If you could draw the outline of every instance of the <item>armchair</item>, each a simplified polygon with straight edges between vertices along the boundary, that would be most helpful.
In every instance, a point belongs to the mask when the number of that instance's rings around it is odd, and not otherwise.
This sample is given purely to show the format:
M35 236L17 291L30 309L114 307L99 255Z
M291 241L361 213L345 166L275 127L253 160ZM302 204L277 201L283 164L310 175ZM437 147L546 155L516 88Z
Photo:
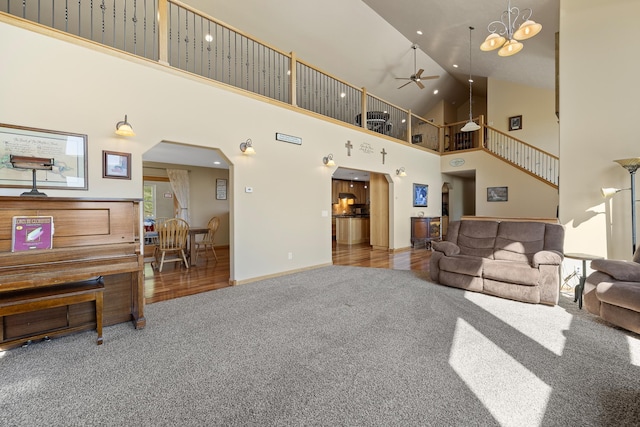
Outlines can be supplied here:
M640 247L635 253L632 261L598 259L591 262L591 269L595 270L586 279L583 298L587 311L600 317L610 323L636 333L640 334Z

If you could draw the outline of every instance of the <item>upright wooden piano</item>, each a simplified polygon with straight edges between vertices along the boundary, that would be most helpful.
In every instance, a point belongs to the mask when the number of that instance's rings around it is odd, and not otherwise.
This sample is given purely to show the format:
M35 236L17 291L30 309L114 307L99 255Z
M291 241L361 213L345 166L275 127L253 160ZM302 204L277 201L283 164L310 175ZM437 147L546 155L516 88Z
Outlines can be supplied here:
M102 343L102 326L131 321L136 329L145 327L144 304L143 258L140 249L140 199L105 199L30 197L0 197L0 349L15 347L29 341L57 336L83 330L96 329L98 333L98 344ZM53 216L54 233L52 249L40 249L12 252L12 220L14 216Z

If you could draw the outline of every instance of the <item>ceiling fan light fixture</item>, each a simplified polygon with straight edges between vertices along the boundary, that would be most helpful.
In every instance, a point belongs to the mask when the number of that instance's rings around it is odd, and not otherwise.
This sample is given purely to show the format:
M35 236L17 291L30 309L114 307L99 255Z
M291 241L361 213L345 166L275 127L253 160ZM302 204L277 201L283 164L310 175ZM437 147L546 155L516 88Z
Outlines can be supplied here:
M513 39L506 42L502 48L498 51L498 55L504 57L513 55L517 53L523 49L524 45L517 40Z
M527 20L521 24L518 30L514 33L513 38L517 40L525 40L530 38L538 34L542 30L542 25L532 20Z
M491 51L499 48L503 46L506 41L505 38L496 33L490 33L480 47L481 51Z

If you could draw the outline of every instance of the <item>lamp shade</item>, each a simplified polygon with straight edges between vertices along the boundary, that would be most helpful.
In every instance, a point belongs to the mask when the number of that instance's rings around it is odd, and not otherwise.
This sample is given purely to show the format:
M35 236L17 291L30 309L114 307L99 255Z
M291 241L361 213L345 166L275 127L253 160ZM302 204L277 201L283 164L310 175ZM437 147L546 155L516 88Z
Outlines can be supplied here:
M504 56L502 57L514 55L519 52L523 48L523 44L519 43L517 40L513 39L508 41L504 44L504 45L498 52L499 56Z
M481 128L478 124L471 120L465 124L461 129L462 132L470 132L479 130Z
M489 51L497 49L503 46L506 40L505 38L495 33L491 33L485 40L481 45L480 48L483 51Z
M601 188L601 193L604 199L612 196L618 192L622 190L621 189L613 188Z
M542 30L542 25L532 20L528 20L521 24L518 30L513 34L513 38L520 40L524 40L532 37L538 34Z
M116 124L116 129L115 133L118 135L125 136L135 136L135 134L130 123L128 123L127 119L127 115L125 115L125 117L124 121L121 121Z

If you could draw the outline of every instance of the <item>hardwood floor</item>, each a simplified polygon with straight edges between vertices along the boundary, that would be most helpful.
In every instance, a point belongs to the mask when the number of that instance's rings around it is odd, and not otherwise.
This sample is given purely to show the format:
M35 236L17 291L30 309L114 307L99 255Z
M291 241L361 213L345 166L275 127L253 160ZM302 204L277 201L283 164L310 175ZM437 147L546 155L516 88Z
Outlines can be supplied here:
M222 288L229 286L230 267L229 248L216 248L218 263L210 253L205 256L199 255L197 265L188 269L177 263L166 264L161 273L153 270L150 263L145 263L145 303L152 303ZM423 247L397 252L391 252L384 250L372 250L368 244L348 245L338 245L333 241L333 265L355 266L401 270L428 270L431 251Z

